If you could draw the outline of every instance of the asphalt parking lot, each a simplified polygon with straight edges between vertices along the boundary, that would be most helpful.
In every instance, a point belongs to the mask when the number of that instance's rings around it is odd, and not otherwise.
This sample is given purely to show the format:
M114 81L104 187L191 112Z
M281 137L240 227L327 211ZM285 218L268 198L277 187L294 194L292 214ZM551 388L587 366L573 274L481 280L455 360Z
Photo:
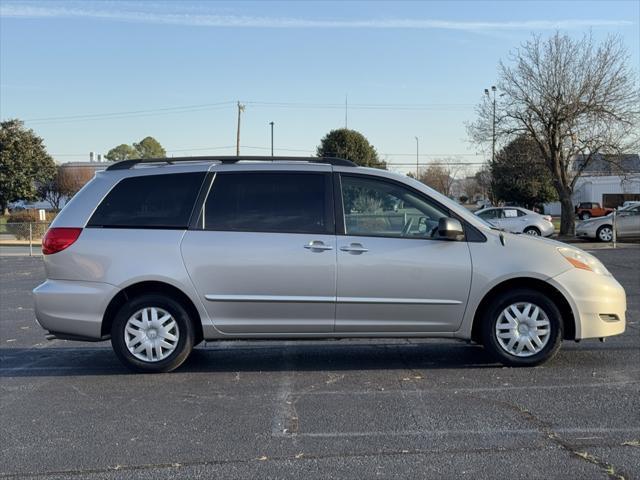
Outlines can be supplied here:
M132 375L119 364L108 343L48 342L34 320L31 290L45 278L40 257L0 256L0 478L295 478L531 478L640 478L640 245L615 250L594 250L628 291L628 327L625 334L605 341L566 342L553 363L531 369L508 369L494 363L480 347L462 343L425 340L416 341L240 342L211 343L198 347L189 361L177 372L161 375Z

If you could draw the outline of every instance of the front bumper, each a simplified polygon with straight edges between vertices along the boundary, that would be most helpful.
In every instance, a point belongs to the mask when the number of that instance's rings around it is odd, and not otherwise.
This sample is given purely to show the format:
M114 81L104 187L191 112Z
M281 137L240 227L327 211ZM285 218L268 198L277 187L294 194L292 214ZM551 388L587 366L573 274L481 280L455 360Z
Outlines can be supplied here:
M598 228L600 224L595 225L591 223L586 223L580 224L580 223L576 225L576 237L583 238L596 238L596 233Z
M59 333L61 338L81 337L98 340L102 338L101 331L103 316L109 302L119 290L114 286L106 283L58 280L49 279L34 289L35 311L36 319L39 325L55 335Z
M574 268L559 275L549 281L564 294L573 309L576 326L576 340L591 338L600 338L620 334L625 331L626 293L622 286L611 276L600 275Z

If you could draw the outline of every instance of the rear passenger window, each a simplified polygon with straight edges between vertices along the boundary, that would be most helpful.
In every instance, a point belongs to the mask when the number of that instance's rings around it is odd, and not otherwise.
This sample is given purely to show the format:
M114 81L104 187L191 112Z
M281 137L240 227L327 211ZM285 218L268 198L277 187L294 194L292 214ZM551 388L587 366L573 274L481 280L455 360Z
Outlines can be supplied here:
M334 233L332 204L328 196L330 181L329 175L318 173L289 173L217 173L201 216L202 225L206 230L303 233Z
M148 228L187 229L189 222L190 216L205 174L203 171L193 173L153 175L126 178L119 182L108 194L98 207L88 223L87 227L124 228Z

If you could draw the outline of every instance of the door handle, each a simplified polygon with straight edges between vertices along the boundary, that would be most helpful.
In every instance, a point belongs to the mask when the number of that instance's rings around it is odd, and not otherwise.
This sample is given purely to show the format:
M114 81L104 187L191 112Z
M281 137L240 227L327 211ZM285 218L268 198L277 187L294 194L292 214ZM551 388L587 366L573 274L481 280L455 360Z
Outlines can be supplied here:
M304 245L304 248L309 250L316 251L322 251L333 250L333 247L329 245L325 245L322 241L312 241Z
M363 247L360 243L352 243L349 245L340 247L340 250L346 252L357 254L368 252L368 249Z

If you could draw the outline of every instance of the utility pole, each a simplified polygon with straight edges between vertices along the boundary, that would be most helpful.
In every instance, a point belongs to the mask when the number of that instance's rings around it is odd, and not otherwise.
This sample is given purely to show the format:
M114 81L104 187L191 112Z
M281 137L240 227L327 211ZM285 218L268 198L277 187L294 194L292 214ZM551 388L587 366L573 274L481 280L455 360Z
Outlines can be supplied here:
M236 156L240 157L240 137L241 117L241 112L243 112L245 108L245 105L241 104L238 100L237 105L238 109L237 130L236 154Z
M269 124L271 128L271 155L273 158L274 154L274 123L272 120Z
M491 90L493 94L492 100L489 92L489 88L484 90L485 95L492 101L492 164L495 163L495 157L496 135L496 90L497 90L496 86L491 86Z
M416 135L415 137L416 143L416 180L420 179L419 178L419 139Z
M345 129L349 128L348 127L348 95L345 95Z

